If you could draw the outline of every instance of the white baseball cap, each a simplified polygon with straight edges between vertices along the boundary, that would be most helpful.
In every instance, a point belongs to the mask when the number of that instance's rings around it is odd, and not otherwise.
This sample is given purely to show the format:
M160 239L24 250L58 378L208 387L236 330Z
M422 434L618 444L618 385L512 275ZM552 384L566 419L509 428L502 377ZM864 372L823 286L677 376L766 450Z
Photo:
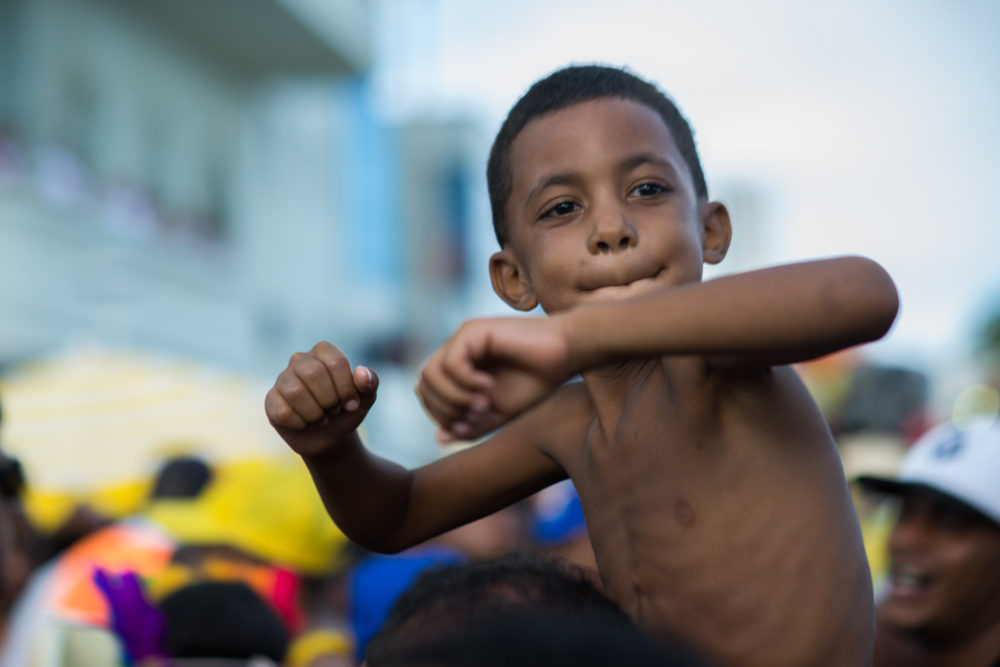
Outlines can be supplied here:
M906 453L895 476L891 478L863 475L856 479L865 488L888 494L901 494L913 487L926 487L948 495L973 508L1000 525L1000 421L992 418L978 420L961 428L949 423L939 425L920 438Z

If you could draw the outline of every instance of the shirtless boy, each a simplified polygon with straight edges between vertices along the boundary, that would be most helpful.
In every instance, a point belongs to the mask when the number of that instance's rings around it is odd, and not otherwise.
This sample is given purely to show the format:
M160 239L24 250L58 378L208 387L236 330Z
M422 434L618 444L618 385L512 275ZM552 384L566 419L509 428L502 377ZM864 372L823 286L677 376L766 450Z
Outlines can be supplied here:
M488 168L494 223L501 248L489 263L494 290L509 305L525 312L540 304L547 316L469 320L431 356L418 382L418 395L440 428L441 441L487 439L411 472L366 451L355 431L375 400L377 376L325 341L293 357L265 399L268 417L283 438L306 462L334 521L357 543L377 551L397 551L517 501L569 475L579 493L606 591L645 627L679 636L723 665L870 665L873 633L872 589L859 529L837 453L824 420L790 365L883 336L899 308L896 288L881 266L861 257L844 257L783 266L701 282L702 265L723 260L731 238L727 208L709 200L689 127L674 106L652 85L615 68L568 67L535 84L511 111L495 142Z

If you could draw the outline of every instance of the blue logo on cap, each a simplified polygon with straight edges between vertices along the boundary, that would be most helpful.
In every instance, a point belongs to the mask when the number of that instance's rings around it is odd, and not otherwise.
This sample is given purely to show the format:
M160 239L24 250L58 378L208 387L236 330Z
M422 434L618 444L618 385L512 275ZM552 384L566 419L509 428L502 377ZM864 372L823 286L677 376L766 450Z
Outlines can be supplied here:
M954 458L963 448L965 443L961 432L956 431L949 437L942 440L936 444L931 453L934 458L944 460Z

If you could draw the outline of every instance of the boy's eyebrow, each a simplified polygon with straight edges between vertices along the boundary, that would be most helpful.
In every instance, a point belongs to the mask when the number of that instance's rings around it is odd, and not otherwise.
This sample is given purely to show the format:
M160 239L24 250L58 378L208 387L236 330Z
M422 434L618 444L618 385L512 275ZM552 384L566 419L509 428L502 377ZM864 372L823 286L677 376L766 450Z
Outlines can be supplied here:
M626 158L619 163L618 172L626 172L645 164L652 164L667 169L673 173L675 169L673 165L670 161L663 157L654 153L641 153Z
M542 191L550 186L561 185L571 185L579 182L580 176L572 172L564 172L551 175L540 180L529 192L524 201L526 206Z

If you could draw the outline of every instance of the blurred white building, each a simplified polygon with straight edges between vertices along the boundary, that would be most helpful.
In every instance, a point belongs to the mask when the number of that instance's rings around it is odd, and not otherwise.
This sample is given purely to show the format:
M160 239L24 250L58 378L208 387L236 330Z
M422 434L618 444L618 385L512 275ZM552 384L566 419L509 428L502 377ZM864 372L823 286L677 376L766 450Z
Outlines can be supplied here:
M368 75L373 59L371 10L365 0L143 0L0 0L0 367L81 340L179 353L273 378L293 351L327 338L351 351L363 351L382 331L435 339L429 318L418 317L415 329L409 319L462 281L461 246L444 247L435 271L415 258L451 233L461 245L470 169L479 169L461 148L462 128L441 124L430 143L413 140L427 129L390 127L370 110Z
M472 160L461 151L463 128L457 125L393 129L374 116L369 101L367 77L372 61L372 19L368 2L351 0L332 3L303 0L145 0L0 0L0 364L17 361L80 339L172 351L271 376L293 351L326 337L351 350L365 350L369 339L399 334L435 339L431 315L464 276L462 236Z
M321 81L358 76L369 63L363 2L329 21L329 31L304 16L305 3L278 1L205 3L156 1L144 3L52 0L32 1L5 0L2 5L4 81L0 110L8 156L0 205L0 251L4 270L0 359L18 359L77 337L171 349L232 362L252 360L266 324L266 306L255 293L256 262L271 243L260 221L266 216L288 236L325 225L333 215L329 188L332 178L333 96L316 93L311 100L293 100L283 83L293 76L314 76ZM289 277L281 244L271 262L275 276ZM292 157L270 146L300 147L304 142L312 151ZM295 281L275 277L277 291L296 288ZM296 127L312 101L312 126ZM295 131L313 133L306 141L296 141ZM289 171L310 173L298 180ZM293 178L275 181L276 172Z

